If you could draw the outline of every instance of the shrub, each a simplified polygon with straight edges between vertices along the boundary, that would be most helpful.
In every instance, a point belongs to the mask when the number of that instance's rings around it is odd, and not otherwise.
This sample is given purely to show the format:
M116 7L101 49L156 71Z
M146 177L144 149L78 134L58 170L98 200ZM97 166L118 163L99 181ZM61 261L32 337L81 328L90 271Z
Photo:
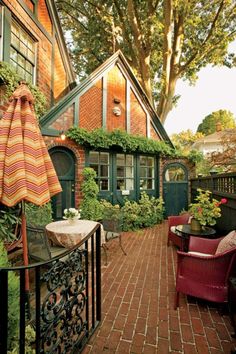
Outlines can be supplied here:
M19 214L19 210L21 210L17 207L11 207L1 206L0 215L0 238L3 242L10 243L17 239L18 235L17 230L17 226L20 224L21 220Z
M52 222L52 212L51 203L47 203L41 206L38 206L31 203L27 203L25 207L26 209L26 216L27 224L33 227L43 227L47 225L48 223Z
M102 216L102 207L100 203L97 198L97 197L99 190L97 185L95 181L96 176L96 172L91 168L84 168L82 174L84 178L84 180L81 187L83 194L83 199L80 206L80 213L81 219L93 220L96 221L101 220Z

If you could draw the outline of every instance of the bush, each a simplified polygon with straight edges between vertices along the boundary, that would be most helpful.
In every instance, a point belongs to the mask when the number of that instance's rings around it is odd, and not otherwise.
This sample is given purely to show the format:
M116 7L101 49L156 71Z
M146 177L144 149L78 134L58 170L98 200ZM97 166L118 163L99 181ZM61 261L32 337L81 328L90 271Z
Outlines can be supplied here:
M14 341L18 338L19 328L19 321L20 307L19 300L20 296L19 285L19 277L11 270L8 277L8 349L12 349ZM7 252L4 246L2 241L0 241L0 268L4 268L10 266L8 261ZM0 305L3 306L3 304Z
M21 222L20 214L20 210L17 205L17 207L9 207L1 205L0 216L0 238L3 242L10 243L16 240L18 236L18 226Z
M27 203L25 207L26 211L26 217L27 223L29 226L36 227L43 227L47 225L48 223L52 222L52 212L51 203L47 203L41 206L38 206L31 203Z
M101 220L102 216L102 207L100 203L97 198L97 197L99 190L97 185L95 181L96 176L96 172L91 168L84 168L82 174L84 178L84 180L81 187L83 194L83 199L80 206L80 215L81 219L84 219L96 221Z

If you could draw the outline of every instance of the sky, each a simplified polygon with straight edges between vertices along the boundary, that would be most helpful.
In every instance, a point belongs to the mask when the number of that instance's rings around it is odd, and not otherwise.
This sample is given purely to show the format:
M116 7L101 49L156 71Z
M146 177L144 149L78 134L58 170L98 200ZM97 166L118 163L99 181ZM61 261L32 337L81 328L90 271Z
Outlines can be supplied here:
M176 107L168 114L164 127L168 134L169 135L190 129L194 132L196 132L198 126L207 115L218 110L223 109L231 111L236 118L236 68L230 69L223 67L214 67L208 66L199 72L199 78L194 86L190 86L186 81L179 80L177 83L176 94L181 95ZM234 42L234 47L236 50L236 42Z

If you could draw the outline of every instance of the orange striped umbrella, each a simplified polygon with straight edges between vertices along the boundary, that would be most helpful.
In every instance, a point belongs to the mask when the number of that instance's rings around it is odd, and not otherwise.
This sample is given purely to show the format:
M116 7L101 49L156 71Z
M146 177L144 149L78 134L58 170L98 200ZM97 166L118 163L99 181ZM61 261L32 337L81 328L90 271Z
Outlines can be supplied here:
M37 205L42 205L49 201L53 195L61 192L61 187L45 144L40 131L33 107L34 99L29 89L26 84L21 83L12 96L7 110L0 121L0 203L10 207L15 205L21 201L27 201ZM25 264L28 264L26 234L26 225L24 211L22 214L22 237L24 258Z

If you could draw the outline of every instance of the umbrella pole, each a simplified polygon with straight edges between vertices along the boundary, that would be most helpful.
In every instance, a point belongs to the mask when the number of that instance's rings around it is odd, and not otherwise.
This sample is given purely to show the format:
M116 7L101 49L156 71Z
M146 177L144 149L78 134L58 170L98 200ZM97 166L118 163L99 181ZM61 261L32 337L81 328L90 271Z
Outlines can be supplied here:
M26 221L25 209L25 205L24 201L22 201L22 205L21 224L22 237L23 253L23 257L24 265L27 266L28 264L28 253L27 240ZM26 305L27 317L30 318L30 314L29 297L29 272L27 268L25 271L25 301Z

